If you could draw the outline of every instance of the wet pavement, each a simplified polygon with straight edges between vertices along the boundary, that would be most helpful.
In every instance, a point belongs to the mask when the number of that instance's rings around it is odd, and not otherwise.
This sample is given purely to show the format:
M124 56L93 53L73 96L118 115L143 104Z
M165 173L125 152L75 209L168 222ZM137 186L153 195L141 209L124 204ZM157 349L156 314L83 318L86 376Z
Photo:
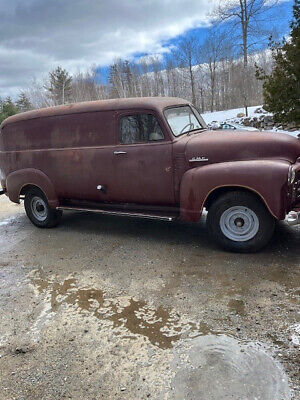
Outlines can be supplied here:
M190 348L187 352L187 357L179 368L177 363L178 371L173 379L175 398L179 400L184 399L191 399L195 400L202 399L209 400L224 399L259 399L264 400L289 399L291 395L286 375L281 368L260 344L240 342L233 338L225 335L209 335L199 337L189 343ZM183 351L180 347L178 355L182 357Z
M272 243L259 254L241 255L222 251L208 238L204 221L196 225L121 218L74 212L65 213L61 226L52 230L38 230L27 220L22 206L9 203L5 196L0 196L0 399L104 399L269 400L300 400L299 353L300 335L299 304L300 228L279 223Z

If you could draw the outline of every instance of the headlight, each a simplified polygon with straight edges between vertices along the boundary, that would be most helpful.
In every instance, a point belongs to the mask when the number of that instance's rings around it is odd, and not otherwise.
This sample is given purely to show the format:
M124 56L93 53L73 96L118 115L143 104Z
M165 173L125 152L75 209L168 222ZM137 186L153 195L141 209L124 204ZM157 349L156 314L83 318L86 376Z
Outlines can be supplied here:
M290 166L289 170L288 179L288 184L291 185L294 183L296 175L296 173L293 167L294 166Z

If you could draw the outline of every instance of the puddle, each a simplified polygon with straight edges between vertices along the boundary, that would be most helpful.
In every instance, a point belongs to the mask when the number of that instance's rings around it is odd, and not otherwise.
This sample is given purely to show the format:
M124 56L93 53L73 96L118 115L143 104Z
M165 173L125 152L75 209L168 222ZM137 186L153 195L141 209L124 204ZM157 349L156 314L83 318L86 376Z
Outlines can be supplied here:
M175 342L188 337L195 337L213 332L206 324L202 323L183 322L180 317L169 310L162 307L155 308L142 301L131 298L126 298L122 297L113 299L107 298L103 290L91 288L78 288L76 279L72 278L66 280L61 283L38 279L32 279L32 282L40 294L44 294L49 297L50 307L49 312L57 312L62 305L71 305L76 307L78 312L88 312L100 320L104 320L111 321L116 334L120 334L117 328L126 328L126 335L122 336L128 338L129 334L137 335L141 335L147 338L151 344L162 349L168 349L172 348Z
M189 349L183 351L180 347L174 351L177 372L172 384L176 400L182 399L197 400L201 399L210 400L220 399L225 400L239 400L243 399L252 400L287 400L292 398L288 384L288 379L280 365L258 344L244 344L224 335L206 335L189 341Z

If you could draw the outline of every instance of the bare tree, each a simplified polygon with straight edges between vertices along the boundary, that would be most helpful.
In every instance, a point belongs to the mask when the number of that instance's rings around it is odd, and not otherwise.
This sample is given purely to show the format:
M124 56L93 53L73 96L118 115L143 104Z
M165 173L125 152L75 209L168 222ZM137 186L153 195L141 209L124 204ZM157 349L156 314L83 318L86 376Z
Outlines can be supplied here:
M176 97L177 93L178 80L178 76L174 61L172 57L168 56L166 59L165 68L166 80L166 84L165 82L166 87L165 91L167 95L172 97Z
M142 57L137 63L137 68L139 79L139 83L141 96L144 96L148 97L152 95L151 80L150 62L149 57Z
M196 37L188 37L190 38L185 38L181 40L174 55L177 59L179 66L184 69L183 71L187 70L188 74L189 83L191 91L191 99L193 104L197 104L196 94L195 75L195 67L197 63L199 47L198 41Z
M230 58L231 54L231 49L232 47L225 33L220 31L213 27L209 32L206 39L200 49L201 59L207 66L209 72L210 90L210 109L212 113L215 107L216 99L217 84L218 70L220 69L220 65L221 61Z
M244 74L244 85L242 85L244 105L247 116L248 114L248 101L247 86L249 82L248 75L248 55L251 48L256 42L258 36L261 36L263 32L265 37L268 33L262 31L262 23L267 12L275 6L278 2L278 0L220 0L219 4L215 12L216 17L223 21L230 20L235 27L239 27L240 33L239 38L241 38L240 44L242 49Z
M134 97L138 96L137 81L135 74L137 73L137 68L136 70L135 65L127 60L118 59L110 66L109 79L110 87L110 91L111 97L115 98L119 98Z
M100 75L96 68L92 67L84 72L79 71L73 75L71 86L71 98L72 102L89 101L103 99L107 98L107 87L102 84Z
M32 104L33 108L37 108L50 107L55 105L53 101L49 98L48 93L45 88L46 82L46 80L42 81L39 81L35 79L32 79L29 86L25 91L26 94L30 100L31 104Z
M163 66L159 57L158 56L154 56L152 57L151 58L151 63L153 72L154 84L154 96L164 96L165 94L164 86L164 82L162 70L163 70Z

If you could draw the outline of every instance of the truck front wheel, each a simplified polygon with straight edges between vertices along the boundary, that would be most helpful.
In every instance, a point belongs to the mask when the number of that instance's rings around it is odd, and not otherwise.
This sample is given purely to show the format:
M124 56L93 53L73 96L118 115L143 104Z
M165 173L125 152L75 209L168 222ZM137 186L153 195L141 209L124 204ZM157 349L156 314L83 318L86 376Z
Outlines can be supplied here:
M275 226L275 220L261 200L251 193L239 191L232 191L224 194L217 198L208 210L207 223L208 230L216 242L224 248L236 252L255 252L267 245L273 235Z
M27 190L25 194L25 198L24 202L26 213L31 222L36 226L40 228L52 228L58 225L61 219L62 215L62 211L55 210L51 209L49 205L46 197L42 191L37 188L32 188Z

